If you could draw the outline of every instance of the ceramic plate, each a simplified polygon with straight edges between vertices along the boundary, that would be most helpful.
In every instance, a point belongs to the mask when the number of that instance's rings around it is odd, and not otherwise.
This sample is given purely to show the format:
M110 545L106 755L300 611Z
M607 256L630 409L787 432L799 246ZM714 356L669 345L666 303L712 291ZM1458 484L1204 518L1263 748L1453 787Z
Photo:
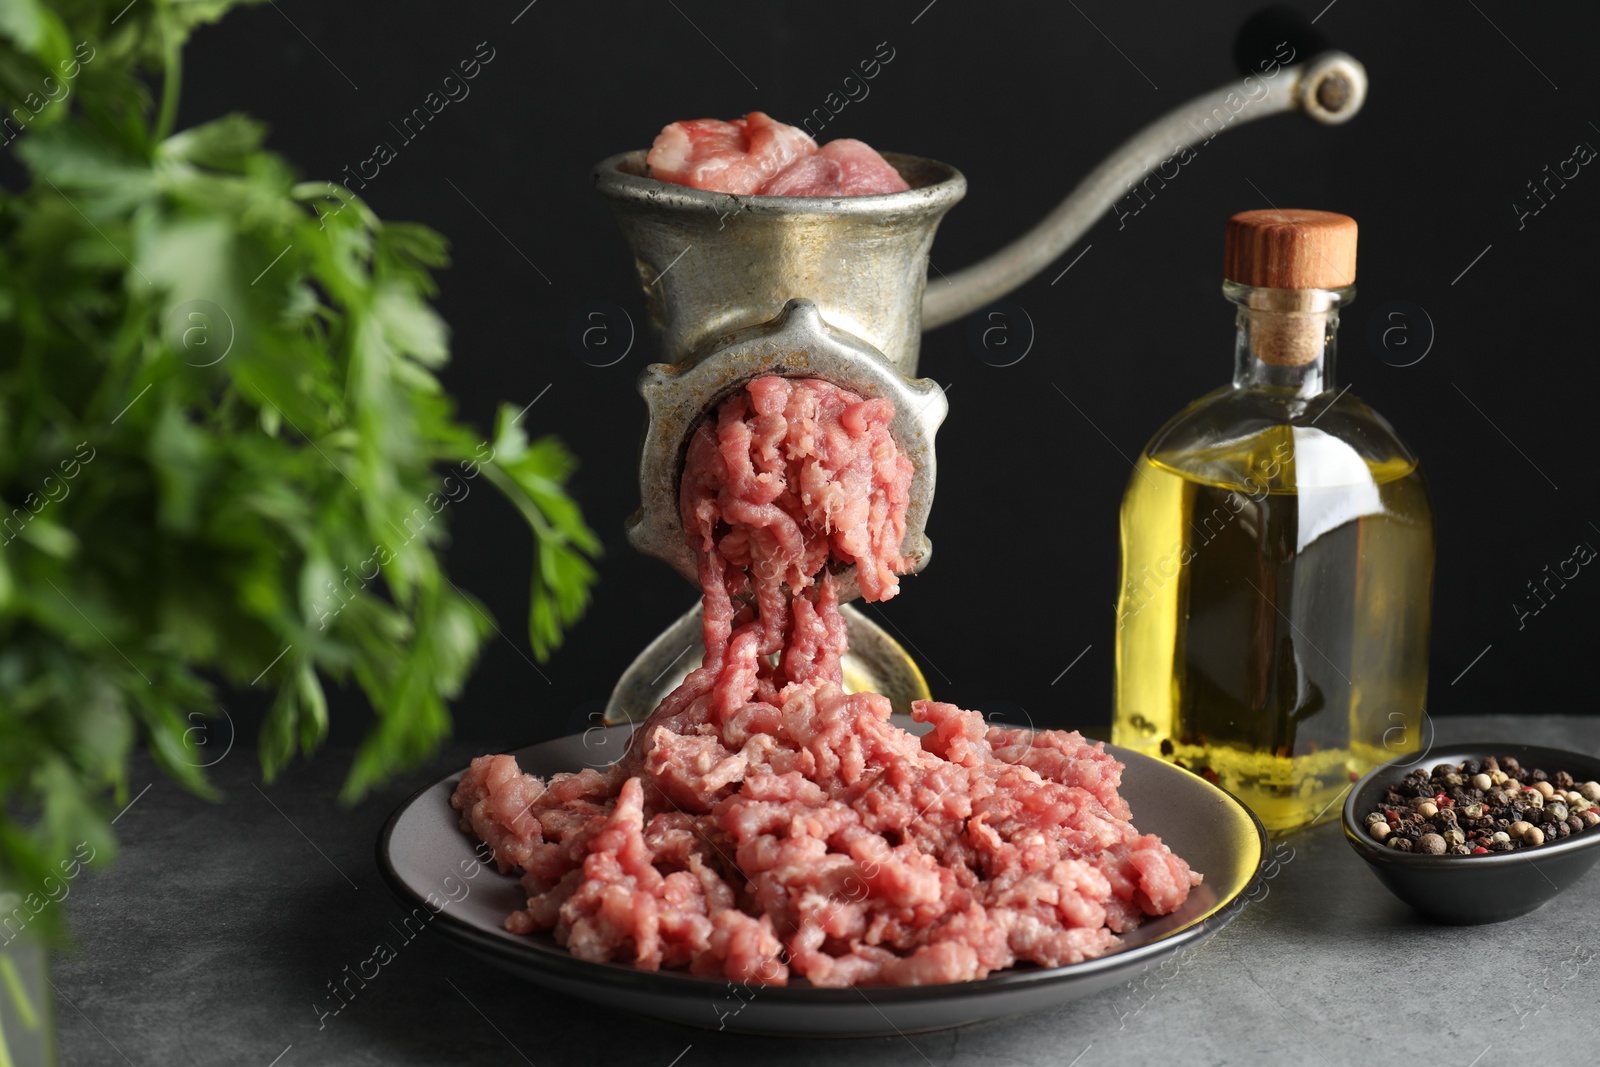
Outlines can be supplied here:
M1124 938L1125 948L1104 957L1058 968L1016 967L973 982L910 987L814 988L802 982L784 987L744 987L678 972L643 972L626 966L575 959L547 935L517 936L502 929L503 918L526 903L517 880L477 861L473 839L461 831L449 802L460 771L424 788L401 805L387 822L377 844L379 869L406 907L437 911L429 925L475 955L543 987L591 1001L694 1026L755 1033L819 1036L861 1036L925 1031L1044 1009L1127 982L1149 967L1212 934L1235 915L1258 880L1266 857L1266 834L1257 820L1238 800L1190 772L1128 750L1107 746L1126 766L1122 787L1140 831L1154 833L1206 877L1177 912L1148 922ZM521 769L543 777L588 766L599 768L620 755L632 726L597 728L515 751Z

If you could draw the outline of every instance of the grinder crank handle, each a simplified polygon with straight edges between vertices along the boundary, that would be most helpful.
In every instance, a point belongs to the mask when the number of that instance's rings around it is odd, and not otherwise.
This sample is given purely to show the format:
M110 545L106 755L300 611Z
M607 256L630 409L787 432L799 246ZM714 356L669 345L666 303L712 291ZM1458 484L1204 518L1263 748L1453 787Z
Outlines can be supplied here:
M1298 109L1325 126L1344 123L1360 111L1367 93L1367 74L1361 63L1342 51L1323 50L1295 66L1283 65L1326 43L1318 32L1286 9L1272 8L1249 19L1239 34L1234 54L1247 75L1193 99L1146 126L1094 169L1035 227L993 255L942 280L928 282L921 310L924 331L954 322L1004 296L1043 271L1142 180L1165 164L1176 165L1178 156L1243 123Z

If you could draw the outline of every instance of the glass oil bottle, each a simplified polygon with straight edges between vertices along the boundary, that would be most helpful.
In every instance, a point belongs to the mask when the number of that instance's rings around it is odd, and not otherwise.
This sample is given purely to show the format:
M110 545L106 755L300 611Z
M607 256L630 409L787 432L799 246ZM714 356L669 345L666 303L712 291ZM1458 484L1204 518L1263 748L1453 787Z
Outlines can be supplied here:
M1419 747L1425 695L1434 545L1432 508L1417 460L1383 418L1333 381L1338 310L1354 296L1356 223L1342 214L1274 209L1242 213L1228 221L1224 295L1238 307L1234 381L1193 403L1159 430L1138 459L1121 508L1122 567L1117 612L1114 742L1183 765L1236 794L1275 835L1335 817L1349 783L1377 764Z

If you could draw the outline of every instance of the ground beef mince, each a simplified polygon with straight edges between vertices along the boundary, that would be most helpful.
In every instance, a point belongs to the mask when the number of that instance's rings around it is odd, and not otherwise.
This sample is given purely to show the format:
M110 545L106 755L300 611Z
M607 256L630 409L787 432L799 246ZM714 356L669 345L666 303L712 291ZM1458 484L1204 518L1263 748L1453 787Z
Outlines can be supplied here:
M826 197L870 195L906 191L910 186L882 156L862 141L839 138L820 147L804 130L777 121L759 110L732 121L703 119L669 123L657 136L647 157L650 178L710 191L749 195Z
M896 594L912 468L888 432L894 407L818 381L766 377L730 398L696 435L686 456L680 509L698 559L703 590L705 659L635 732L626 756L607 770L554 775L548 782L520 773L509 755L475 759L451 799L466 829L489 843L502 871L520 870L529 903L505 922L514 933L548 930L577 957L772 985L801 977L818 986L926 984L974 979L1024 961L1052 967L1103 955L1144 918L1177 909L1201 878L1154 836L1140 834L1118 789L1122 764L1075 732L990 728L979 714L934 701L917 701L913 717L933 727L920 739L891 723L887 698L841 687L846 630L830 565L853 565L867 601Z

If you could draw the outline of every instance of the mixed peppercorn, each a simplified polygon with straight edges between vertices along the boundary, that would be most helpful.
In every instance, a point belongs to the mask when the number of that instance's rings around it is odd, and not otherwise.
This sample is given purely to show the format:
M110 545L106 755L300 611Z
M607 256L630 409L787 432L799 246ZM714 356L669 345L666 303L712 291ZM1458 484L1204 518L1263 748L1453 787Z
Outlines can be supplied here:
M1389 788L1380 805L1365 817L1366 832L1374 839L1398 851L1461 856L1513 851L1548 844L1600 824L1600 782L1577 782L1564 770L1551 775L1540 769L1524 769L1515 758L1490 756L1481 761L1469 759L1458 764L1442 763L1430 770L1418 768Z

